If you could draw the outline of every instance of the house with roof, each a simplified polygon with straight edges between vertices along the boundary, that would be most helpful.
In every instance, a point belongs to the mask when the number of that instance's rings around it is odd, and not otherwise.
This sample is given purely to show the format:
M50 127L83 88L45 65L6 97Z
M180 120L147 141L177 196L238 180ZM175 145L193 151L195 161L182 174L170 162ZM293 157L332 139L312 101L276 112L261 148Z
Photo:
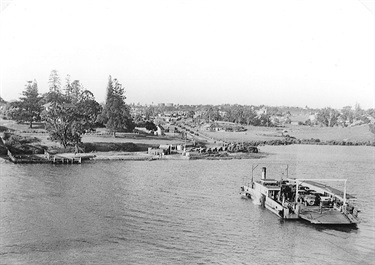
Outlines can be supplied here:
M165 135L165 131L163 127L161 125L157 125L157 129L154 133L154 135L161 135L159 136Z

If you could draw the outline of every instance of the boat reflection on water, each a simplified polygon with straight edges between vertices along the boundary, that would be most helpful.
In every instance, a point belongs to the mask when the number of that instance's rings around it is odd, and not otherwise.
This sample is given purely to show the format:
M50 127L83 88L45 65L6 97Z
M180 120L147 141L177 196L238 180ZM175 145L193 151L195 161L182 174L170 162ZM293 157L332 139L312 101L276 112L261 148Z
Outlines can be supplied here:
M315 229L320 232L336 231L340 232L349 233L358 233L358 228L356 224L343 225L339 224L338 225L332 224L323 224L321 225L311 226Z
M310 222L303 219L299 219L287 220L280 218L279 220L280 226L285 226L291 224L295 227L297 225L305 228L314 229L319 232L323 232L328 233L331 231L334 231L346 233L350 233L357 234L359 231L357 224L327 224L314 225L312 226Z

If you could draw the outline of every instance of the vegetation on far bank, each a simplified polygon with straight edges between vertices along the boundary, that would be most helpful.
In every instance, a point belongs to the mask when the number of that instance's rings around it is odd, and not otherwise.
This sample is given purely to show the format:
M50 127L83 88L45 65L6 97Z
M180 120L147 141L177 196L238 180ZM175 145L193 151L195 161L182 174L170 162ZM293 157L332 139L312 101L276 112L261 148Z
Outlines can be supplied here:
M147 146L151 147L167 143L180 143L190 141L195 145L212 148L230 143L243 143L243 146L304 144L355 145L375 145L375 109L363 110L358 103L354 108L347 106L339 110L328 108L319 109L286 107L246 106L236 104L185 106L170 104L164 104L145 106L125 103L125 89L118 80L109 76L105 103L99 105L91 91L87 89L77 80L71 81L69 74L63 86L57 71L53 70L49 77L49 93L39 94L36 80L27 82L21 96L18 101L6 102L0 97L2 121L0 127L0 132L7 132L2 136L8 146L15 152L36 153L46 149L60 149L53 143L59 143L64 151L134 151L147 150Z

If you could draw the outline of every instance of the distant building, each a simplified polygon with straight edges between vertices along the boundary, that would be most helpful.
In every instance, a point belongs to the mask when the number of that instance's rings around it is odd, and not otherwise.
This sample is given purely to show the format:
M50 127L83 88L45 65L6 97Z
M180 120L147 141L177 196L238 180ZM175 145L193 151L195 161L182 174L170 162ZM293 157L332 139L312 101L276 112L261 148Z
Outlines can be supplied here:
M316 124L317 122L317 115L318 114L314 113L309 115L309 119L311 123L312 124Z
M65 108L74 108L75 106L74 104L70 103L62 103L61 105ZM43 105L44 110L49 111L51 109L52 103L50 102Z
M258 116L265 115L267 114L267 108L263 107L262 108L256 111L256 112Z
M220 109L219 114L221 117L226 117L227 115L227 111L221 111Z
M157 129L154 133L154 135L165 135L164 128L162 126L158 125L157 128Z
M370 124L375 124L375 118L369 115L370 116L367 116L368 120L369 118Z
M44 110L48 111L50 108L52 104L51 102L47 103L43 105Z
M159 149L163 150L163 154L166 155L172 154L171 153L172 148L171 145L161 145L160 144Z

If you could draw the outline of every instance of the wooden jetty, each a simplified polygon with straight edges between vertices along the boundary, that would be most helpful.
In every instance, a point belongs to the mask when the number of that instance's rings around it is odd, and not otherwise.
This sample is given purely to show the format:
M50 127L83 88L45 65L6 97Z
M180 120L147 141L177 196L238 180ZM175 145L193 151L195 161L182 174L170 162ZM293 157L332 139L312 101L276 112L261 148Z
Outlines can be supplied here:
M45 157L49 160L53 162L51 163L58 164L80 164L83 162L82 161L91 159L95 157L95 155L88 154L82 153L74 154L70 153L66 153L58 154L54 152L49 152L45 151Z
M54 164L59 164L57 163L64 164L72 164L76 163L81 164L82 162L82 158L81 156L75 157L69 157L58 155L54 155L52 160Z
M82 153L75 154L67 153L62 153L64 154L59 154L49 155L49 159L55 164L81 164L83 160L88 160L92 159L96 157L95 155Z
M91 159L95 157L95 155L85 154L72 154L68 153L62 154L58 154L51 152L49 152L45 151L44 155L36 155L38 154L32 155L16 155L12 154L8 149L8 156L10 160L14 163L23 163L21 164L30 163L42 163L65 164L80 164L83 162L82 161Z

